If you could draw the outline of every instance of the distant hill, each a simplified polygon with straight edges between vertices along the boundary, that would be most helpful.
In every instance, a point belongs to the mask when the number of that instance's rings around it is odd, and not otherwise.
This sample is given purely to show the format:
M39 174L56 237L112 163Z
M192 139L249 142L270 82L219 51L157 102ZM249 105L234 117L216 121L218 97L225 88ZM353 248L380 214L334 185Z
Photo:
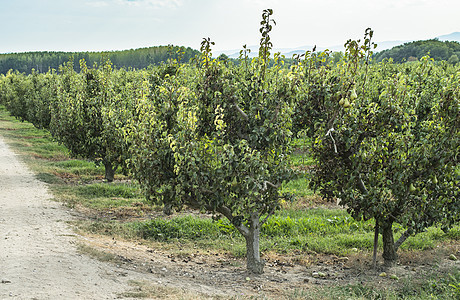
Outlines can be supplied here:
M307 51L311 51L314 46L303 46L295 48L275 48L270 52L275 53L279 52L287 58L291 58L295 54L303 54ZM226 55L230 58L236 59L239 58L241 49L231 49L233 50L228 50L216 51L212 54L216 57L222 54ZM255 46L249 46L246 48L250 50L250 53L248 53L248 57L252 58L258 56L259 46L253 45ZM334 51L341 51L340 45L328 48L322 47L316 47L316 51L323 51L327 49Z
M460 42L460 32L455 32L450 34L439 36L437 38L438 40L443 41L455 41Z
M302 54L313 49L314 45L309 45L307 46L302 46L294 48L276 48L271 52L279 52L283 55L290 59L294 54ZM380 52L391 49L395 47L409 43L414 42L414 40L394 40L390 41L376 41L377 47L374 52ZM455 32L453 33L439 36L434 38L440 41L455 41L460 42L460 32ZM233 49L229 50L216 51L214 54L217 58L220 54L224 54L231 58L238 58L240 53L240 49ZM331 45L327 47L321 46L317 46L316 49L318 51L323 51L327 49L334 51L344 51L344 43L339 45ZM254 57L258 55L258 46L248 46L247 48L251 50L251 53L247 56Z
M378 53L374 57L376 61L380 61L386 58L391 58L396 62L401 62L414 60L418 60L422 57L428 54L434 59L439 61L444 60L453 63L458 63L460 56L460 43L456 41L441 41L437 39L431 39L433 40L418 41L407 43L394 47L391 49L385 50Z
M108 58L117 68L144 68L150 65L154 65L166 61L170 58L177 59L179 56L177 52L181 49L183 53L182 61L187 62L200 52L191 48L186 48L175 46L159 46L152 47L119 51L103 52L35 52L0 54L0 73L4 74L11 69L21 72L30 73L32 69L41 72L45 72L49 69L58 69L63 63L68 62L71 57L73 57L75 70L79 71L79 63L80 59L85 59L89 67L95 63L99 63Z
M327 47L321 46L310 45L302 46L294 48L274 48L272 52L274 53L279 52L287 58L292 58L293 55L298 54L303 54L307 51L311 51L315 46L317 51L323 51L327 49L334 52L344 51L344 44L338 45L332 45ZM376 51L380 51L392 48L392 47L403 44L410 41L385 41L383 42L376 42L378 46ZM239 57L241 49L232 49L230 50L226 50L216 51L213 53L216 57L222 54L224 54L231 58L235 59ZM257 56L259 47L260 46L255 45L246 47L251 51L248 55L248 57L252 58Z
M109 58L116 67L133 68L144 68L152 64L158 64L165 61L169 58L178 58L177 52L181 47L158 46L145 48L105 52L35 52L0 54L0 73L4 74L11 69L21 72L30 73L32 69L45 73L49 68L56 69L73 57L75 69L79 72L79 60L83 58L87 61L87 65L92 66L94 62L99 63L104 59ZM437 60L447 60L455 61L455 55L460 58L459 46L460 40L460 32L452 32L454 33L438 36L433 39L424 41L399 41L401 40L376 42L378 46L375 57L378 61L391 56L395 61L402 61L418 59L430 52L431 57ZM289 58L296 54L302 54L313 49L313 44L294 48L275 48L272 52L279 52ZM213 52L214 57L224 54L234 59L239 57L241 48L231 50L217 51ZM184 54L182 61L187 62L192 58L199 54L199 51L189 48L183 48ZM327 49L333 51L344 51L343 44L326 47L317 46L315 50L320 51ZM247 46L251 51L248 56L252 58L258 55L258 46Z

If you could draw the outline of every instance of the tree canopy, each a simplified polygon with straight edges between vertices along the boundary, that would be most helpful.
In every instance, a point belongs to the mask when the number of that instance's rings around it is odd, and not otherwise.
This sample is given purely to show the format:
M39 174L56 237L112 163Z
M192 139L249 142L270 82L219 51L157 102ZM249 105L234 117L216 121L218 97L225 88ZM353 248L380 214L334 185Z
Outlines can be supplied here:
M448 41L443 42L436 39L431 40L417 41L408 43L385 50L378 53L374 56L376 61L381 61L386 58L391 58L396 62L401 62L419 60L424 56L428 55L435 60L438 61L444 60L454 64L457 63L460 56L460 43L456 42Z
M120 51L100 52L47 52L49 51L35 52L0 54L0 73L6 74L10 69L29 74L34 70L41 73L46 72L50 69L58 70L59 66L69 61L69 57L73 60L75 71L79 72L79 60L84 59L90 67L95 63L100 64L109 59L117 68L134 68L139 69L148 67L150 65L157 65L162 62L166 62L169 59L177 59L181 58L183 62L187 62L192 58L199 54L199 51L187 47L171 46L162 46L134 49Z

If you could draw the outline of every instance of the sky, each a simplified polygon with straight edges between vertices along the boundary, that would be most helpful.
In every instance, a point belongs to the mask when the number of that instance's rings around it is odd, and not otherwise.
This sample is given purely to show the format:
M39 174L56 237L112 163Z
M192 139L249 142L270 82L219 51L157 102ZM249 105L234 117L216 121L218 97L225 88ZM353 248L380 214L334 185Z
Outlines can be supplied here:
M314 45L321 47L342 45L349 39L361 39L367 27L374 29L374 41L421 40L460 31L460 0L274 0L106 0L0 0L0 53L36 51L100 51L121 50L172 44L199 49L202 39L208 37L215 42L214 51L236 49L241 49L243 45L258 45L260 38L259 31L262 11L268 7L274 10L273 19L277 22L270 35L275 48L292 48Z

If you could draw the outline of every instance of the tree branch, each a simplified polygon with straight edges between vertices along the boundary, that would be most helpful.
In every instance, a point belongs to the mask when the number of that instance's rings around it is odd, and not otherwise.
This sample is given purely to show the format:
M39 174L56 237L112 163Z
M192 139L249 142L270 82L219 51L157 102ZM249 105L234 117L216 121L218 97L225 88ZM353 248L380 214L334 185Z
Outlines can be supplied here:
M235 107L240 115L242 116L244 120L249 121L249 117L248 116L238 105L239 104L234 103Z
M395 251L399 248L404 241L411 235L410 231L409 229L405 231L401 236L395 243L394 245L395 249Z
M367 194L368 194L368 191L361 177L361 174L359 174L359 188L360 188L362 193Z
M280 184L276 185L270 182L265 180L263 183L263 187L262 191L266 191L267 189L267 185L268 185L274 188L279 188L280 186Z
M237 111L240 115L245 121L249 121L249 118L247 114L238 106L236 97L232 96L234 97L231 97L232 100L235 107Z
M275 110L275 113L272 119L271 118L271 123L274 123L276 120L278 116L280 109L281 102L280 104L279 102Z
M270 217L274 214L275 210L275 208L272 208L271 210L264 219L264 220L260 222L260 226L262 226L268 219Z
M216 208L217 213L218 212L224 216L231 221L232 221L233 217L232 213L230 209L223 205Z
M232 213L230 209L224 205L217 207L216 210L218 212L227 218L235 227L242 235L246 237L247 236L249 235L249 229L241 223L242 224L237 225L233 223L233 217Z

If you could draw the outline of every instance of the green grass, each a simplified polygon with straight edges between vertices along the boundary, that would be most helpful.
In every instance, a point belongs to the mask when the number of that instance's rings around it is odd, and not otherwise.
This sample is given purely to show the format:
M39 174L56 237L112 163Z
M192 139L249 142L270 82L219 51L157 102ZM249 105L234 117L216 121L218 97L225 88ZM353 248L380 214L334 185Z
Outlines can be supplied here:
M283 184L281 192L284 193L288 193L293 195L297 198L301 197L302 198L308 197L314 195L313 191L308 188L308 180L304 177L303 179L302 177L293 180L289 182Z
M289 216L285 212L281 212L268 220L261 228L261 252L272 251L282 254L287 254L295 252L343 255L360 251L371 252L373 245L373 229L374 225L372 221L355 221L342 210L312 209L302 213L296 212ZM138 238L173 244L178 243L200 245L205 248L226 251L237 257L245 256L245 241L227 219L220 219L215 221L210 218L191 216L178 216L171 219L157 217L153 220L130 222L119 224L114 221L100 221L90 224L82 225L81 229L94 233L121 236L125 238ZM401 249L410 250L421 250L432 249L441 242L451 239L451 233L443 233L440 229L433 227L426 232L410 238ZM453 228L454 232L459 230L460 226ZM382 242L380 238L379 246L382 250Z
M27 154L27 157L37 157L47 159L52 159L56 157L68 156L68 152L66 148L56 143L52 142L52 137L47 131L36 129L32 124L25 122L21 122L10 116L8 112L2 107L0 107L0 130L1 136L5 138L14 149L21 153Z
M56 161L52 161L47 163L48 171L60 177L67 178L67 180L77 179L82 182L89 182L98 179L102 179L104 175L104 167L100 164L98 165L93 162L88 161L84 160L74 159L67 159L69 160Z
M58 161L50 163L50 166L54 167L56 171L66 172L81 176L84 175L98 175L103 174L104 168L102 165L96 165L95 163L83 160L71 159L73 160Z
M290 161L292 166L296 167L300 167L301 171L304 167L308 166L311 166L314 162L310 155L309 154L309 150L308 150L311 144L310 138L306 137L299 137L294 139L293 138L291 145L293 150L290 156Z
M76 189L76 194L83 197L90 199L99 198L126 198L124 199L142 198L142 193L141 195L139 188L135 184L121 183L108 184L102 183L98 183L94 184L91 184L79 186Z
M82 184L75 185L63 184L55 184L53 187L53 193L55 197L69 206L74 207L78 205L94 210L101 213L115 208L131 210L135 208L135 210L142 214L141 210L149 210L157 208L147 202L136 185L131 183L122 183L114 182L110 184L106 183Z

